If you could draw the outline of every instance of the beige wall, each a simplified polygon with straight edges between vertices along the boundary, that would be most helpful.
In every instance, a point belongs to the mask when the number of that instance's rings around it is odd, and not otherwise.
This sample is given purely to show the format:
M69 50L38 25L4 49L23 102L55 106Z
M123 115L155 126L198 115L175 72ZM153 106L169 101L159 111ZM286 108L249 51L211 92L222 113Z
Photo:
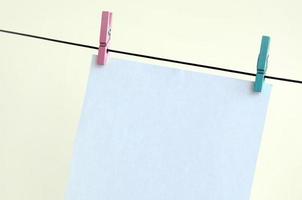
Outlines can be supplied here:
M168 0L154 0L150 1L134 0L87 1L61 0L42 1L38 0L0 0L0 28L50 37L97 46L100 22L100 14L102 10L109 10L113 12L112 48L158 56L254 72L262 33L272 36L268 74L296 79L302 79L301 37L302 33L301 1L295 0L262 0L246 1L232 0L220 1L188 0L184 1ZM63 200L67 182L73 143L81 108L91 56L97 51L59 44L0 33L0 200ZM274 85L252 192L252 200L302 200L302 127L301 123L302 109L302 85L267 80ZM198 69L179 65L171 65L177 67L251 80L254 78ZM155 63L171 66L170 64L129 57L122 57L149 63ZM111 57L121 57L116 54Z

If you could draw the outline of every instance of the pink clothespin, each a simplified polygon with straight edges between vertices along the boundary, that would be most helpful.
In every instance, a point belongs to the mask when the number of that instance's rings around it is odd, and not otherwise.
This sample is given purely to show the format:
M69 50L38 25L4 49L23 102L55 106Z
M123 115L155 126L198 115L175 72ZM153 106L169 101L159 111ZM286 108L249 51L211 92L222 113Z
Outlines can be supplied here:
M100 44L98 53L97 64L101 65L105 65L109 56L107 50L109 46L111 34L111 27L112 17L112 13L107 11L103 11L102 13L102 17L100 35Z

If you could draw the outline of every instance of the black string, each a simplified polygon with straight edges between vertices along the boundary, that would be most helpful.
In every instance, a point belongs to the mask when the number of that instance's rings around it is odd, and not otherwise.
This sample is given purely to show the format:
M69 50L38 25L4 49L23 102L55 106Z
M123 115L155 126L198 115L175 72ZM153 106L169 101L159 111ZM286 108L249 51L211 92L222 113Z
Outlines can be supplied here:
M116 53L121 54L140 57L168 62L187 65L196 67L200 67L215 70L233 73L251 76L255 76L257 74L247 72L229 69L218 67L212 66L193 63L182 61L175 60L164 58L146 55L122 51L112 49L108 49L108 52ZM54 42L61 43L69 45L77 46L85 48L96 49L98 49L98 47L94 46L77 43L60 40L49 38L34 35L17 32L5 30L0 30L0 32L17 35L33 38L38 39ZM298 83L302 84L302 80L297 80L285 78L270 76L266 75L265 78L270 79L289 82Z
M32 38L44 40L54 42L61 43L69 45L84 47L85 48L98 49L98 47L96 47L88 45L76 43L60 40L49 38L39 36L28 34L17 32L5 30L1 30L0 28L0 32L2 32L10 34L18 35Z
M234 70L217 67L205 65L193 63L181 61L164 58L151 56L140 54L127 52L115 50L109 49L107 50L110 52L122 54L133 56L141 57L151 59L163 61L175 63L180 64L188 65L192 66L199 67L216 70L228 72L240 74L252 76L254 76L257 74L249 73L247 72Z

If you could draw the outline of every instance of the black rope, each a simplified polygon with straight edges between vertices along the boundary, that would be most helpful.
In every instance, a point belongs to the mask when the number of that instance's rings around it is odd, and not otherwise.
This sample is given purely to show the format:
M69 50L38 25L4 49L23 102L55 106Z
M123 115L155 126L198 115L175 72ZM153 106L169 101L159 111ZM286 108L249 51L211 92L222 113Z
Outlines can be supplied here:
M122 51L112 49L108 49L108 52L116 53L121 54L133 56L146 58L150 59L157 60L174 63L187 65L191 66L204 68L221 71L239 74L251 76L255 76L257 74L243 71L229 69L218 67L212 66L193 63L182 61L164 58L152 56L141 54ZM94 46L77 43L60 40L44 37L28 34L0 29L0 32L17 35L33 38L59 43L87 48L94 49L98 49L98 47ZM290 82L302 84L302 80L297 80L266 75L265 78L270 79L272 79L282 81Z
M175 63L180 64L188 65L192 66L199 67L216 70L228 72L240 74L252 76L254 76L257 74L249 73L247 72L234 70L217 67L205 65L193 63L182 61L175 60L164 58L151 56L140 54L127 52L115 50L109 49L107 50L110 52L122 54L133 56L141 57L151 59L163 61Z
M84 47L85 48L98 49L98 47L96 47L88 45L76 43L60 40L49 38L39 36L28 34L17 32L5 30L1 30L0 28L0 32L2 32L10 34L18 35L32 38L44 40L53 42L66 44L69 45Z

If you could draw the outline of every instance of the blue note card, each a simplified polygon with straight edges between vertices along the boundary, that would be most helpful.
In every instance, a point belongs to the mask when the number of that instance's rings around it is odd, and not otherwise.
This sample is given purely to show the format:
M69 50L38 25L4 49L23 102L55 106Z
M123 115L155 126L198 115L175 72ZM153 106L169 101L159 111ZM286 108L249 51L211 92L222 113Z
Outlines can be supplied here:
M266 84L262 92L258 93L253 92L253 82L211 75L159 66L111 58L107 66L97 66L95 55L92 60L92 64L75 144L69 184L66 197L67 200L248 200L251 192L256 163L271 90L271 86Z

